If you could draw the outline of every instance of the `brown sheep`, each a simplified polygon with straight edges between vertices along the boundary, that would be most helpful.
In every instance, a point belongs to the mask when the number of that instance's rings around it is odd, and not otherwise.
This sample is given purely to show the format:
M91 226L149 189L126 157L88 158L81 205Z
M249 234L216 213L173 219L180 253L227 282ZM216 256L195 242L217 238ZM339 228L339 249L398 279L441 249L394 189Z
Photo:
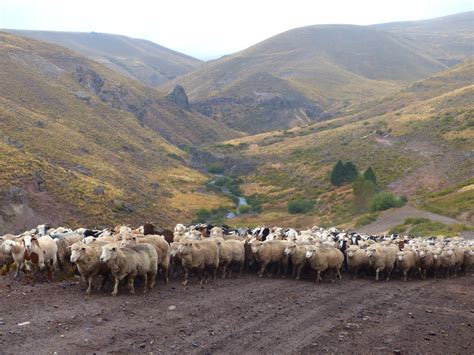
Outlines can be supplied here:
M319 282L322 280L321 273L331 270L333 270L340 282L341 278L341 273L340 273L344 260L344 256L342 252L337 248L324 246L320 247L310 246L307 251L306 255L310 268L316 271L316 281Z
M146 243L150 244L155 247L158 254L158 264L162 271L166 282L168 284L169 280L170 248L164 237L157 235L147 235L145 236L133 234L124 234L122 240L121 245L124 246L130 244Z
M398 246L392 244L387 246L382 245L378 244L372 244L367 250L367 254L369 258L369 263L371 268L375 270L376 274L376 281L379 281L379 275L381 271L387 273L386 281L389 281L392 272L394 267L397 253L399 250Z
M284 276L287 272L288 262L289 258L284 252L286 248L286 241L278 240L268 241L262 242L254 239L251 243L251 249L255 256L256 260L261 266L259 273L258 272L259 277L263 277L265 271L267 267L270 263L278 263L278 274L280 274L282 266L283 268Z
M293 266L292 276L294 279L296 275L296 280L300 279L301 272L307 264L307 260L306 255L307 250L306 247L309 244L304 244L289 242L286 247L284 251L285 255L289 256Z
M182 260L182 265L185 274L183 284L185 286L188 282L189 272L193 269L197 269L200 279L201 286L203 282L203 273L205 268L209 268L212 274L214 281L219 265L219 252L218 247L215 241L211 239L199 240L201 241L191 240L183 240L178 248L178 252Z
M231 277L232 267L234 265L239 265L240 274L242 274L245 259L245 255L244 242L236 240L225 240L220 237L214 239L218 245L219 251L219 260L220 266L222 270L222 277L225 278L227 269L229 266L229 271L228 276Z
M411 270L418 269L418 262L416 253L412 250L403 249L405 250L397 252L396 263L396 267L403 273L402 279L406 283L408 274ZM420 273L421 275L421 270Z
M90 295L92 288L92 284L95 278L100 275L103 277L101 286L97 289L99 290L103 287L110 273L110 268L105 264L100 262L100 256L102 252L102 246L106 245L106 243L100 242L95 242L89 245L79 241L69 247L70 253L70 262L76 264L78 270L81 275L82 280L88 284L88 287L86 291L86 295Z
M68 235L63 238L59 239L55 239L56 244L58 249L57 252L57 258L59 267L65 272L69 272L72 267L70 263L71 250L69 247L75 243L80 242L83 238L79 235Z
M119 283L123 279L128 276L128 283L130 294L135 294L134 281L137 276L143 277L143 292L153 289L157 272L158 262L158 258L156 250L152 245L145 243L139 243L141 244L131 245L121 248L114 244L108 244L102 247L102 252L100 256L100 262L106 263L115 279L114 288L111 296L117 296Z
M434 263L433 254L431 250L427 248L423 248L419 250L418 257L419 262L420 274L422 279L426 279L428 270L429 270L433 269L434 265Z
M358 245L349 245L345 252L347 257L347 267L348 271L356 275L365 270L369 268L369 259L365 250L360 248Z

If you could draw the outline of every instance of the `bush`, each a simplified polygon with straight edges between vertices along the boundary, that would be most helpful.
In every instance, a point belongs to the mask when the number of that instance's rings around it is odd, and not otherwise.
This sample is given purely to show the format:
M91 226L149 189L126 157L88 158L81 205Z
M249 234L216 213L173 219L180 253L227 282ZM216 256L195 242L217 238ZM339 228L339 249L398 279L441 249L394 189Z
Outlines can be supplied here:
M241 205L239 208L239 212L240 214L244 214L250 212L252 208L250 205Z
M306 213L313 209L314 206L314 202L306 199L298 198L300 199L295 199L288 202L288 212L291 214L301 214Z
M252 195L246 198L248 205L252 206L251 207L252 212L260 213L262 212L262 208L261 206L262 202L259 197L255 194Z
M397 197L391 193L385 192L380 192L375 195L370 204L370 211L372 212L386 210L391 208L395 208L402 207L405 203L398 197Z
M207 169L209 173L214 174L223 174L224 172L224 168L221 166L217 164L210 164Z

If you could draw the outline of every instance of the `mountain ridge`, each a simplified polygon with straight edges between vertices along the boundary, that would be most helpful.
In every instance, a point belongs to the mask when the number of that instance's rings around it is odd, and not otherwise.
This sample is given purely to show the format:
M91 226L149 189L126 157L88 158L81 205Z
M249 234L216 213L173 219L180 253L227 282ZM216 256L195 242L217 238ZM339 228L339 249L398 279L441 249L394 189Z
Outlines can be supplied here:
M118 72L140 81L152 87L156 87L165 82L193 70L202 64L201 60L165 47L148 40L113 34L93 32L38 31L6 29L2 31L22 36L53 43L70 49L101 63Z

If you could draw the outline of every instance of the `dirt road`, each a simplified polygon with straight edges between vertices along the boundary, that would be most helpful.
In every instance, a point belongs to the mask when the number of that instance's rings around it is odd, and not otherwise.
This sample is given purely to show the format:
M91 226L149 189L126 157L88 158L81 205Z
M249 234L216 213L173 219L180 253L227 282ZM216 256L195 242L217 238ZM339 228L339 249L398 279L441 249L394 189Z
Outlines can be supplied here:
M260 278L249 274L237 279L218 280L201 287L194 280L185 288L176 280L167 285L161 283L150 294L131 296L123 289L116 299L105 293L96 293L89 297L85 296L81 285L74 281L30 285L5 278L0 278L0 353L7 353L106 353L149 352L158 353L303 353L405 353L472 354L474 342L474 275L452 279L401 282L397 280L377 283L372 280L352 280L346 275L341 283L315 285L314 282L275 278ZM23 322L31 322L27 325L18 326Z
M382 212L374 222L362 227L355 228L356 231L360 233L371 234L380 234L385 233L393 227L404 223L405 219L412 217L427 218L433 221L440 222L446 224L452 224L467 223L465 222L461 222L455 219L433 213L426 211L420 210L410 205L407 205L403 207Z

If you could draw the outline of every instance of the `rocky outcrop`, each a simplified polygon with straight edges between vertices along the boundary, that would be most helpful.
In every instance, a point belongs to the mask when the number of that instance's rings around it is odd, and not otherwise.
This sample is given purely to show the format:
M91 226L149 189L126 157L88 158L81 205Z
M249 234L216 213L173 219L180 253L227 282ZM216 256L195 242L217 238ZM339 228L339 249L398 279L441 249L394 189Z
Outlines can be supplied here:
M189 102L185 90L182 86L178 85L176 85L174 89L167 97L168 100L174 103L179 107L186 110L189 110Z

